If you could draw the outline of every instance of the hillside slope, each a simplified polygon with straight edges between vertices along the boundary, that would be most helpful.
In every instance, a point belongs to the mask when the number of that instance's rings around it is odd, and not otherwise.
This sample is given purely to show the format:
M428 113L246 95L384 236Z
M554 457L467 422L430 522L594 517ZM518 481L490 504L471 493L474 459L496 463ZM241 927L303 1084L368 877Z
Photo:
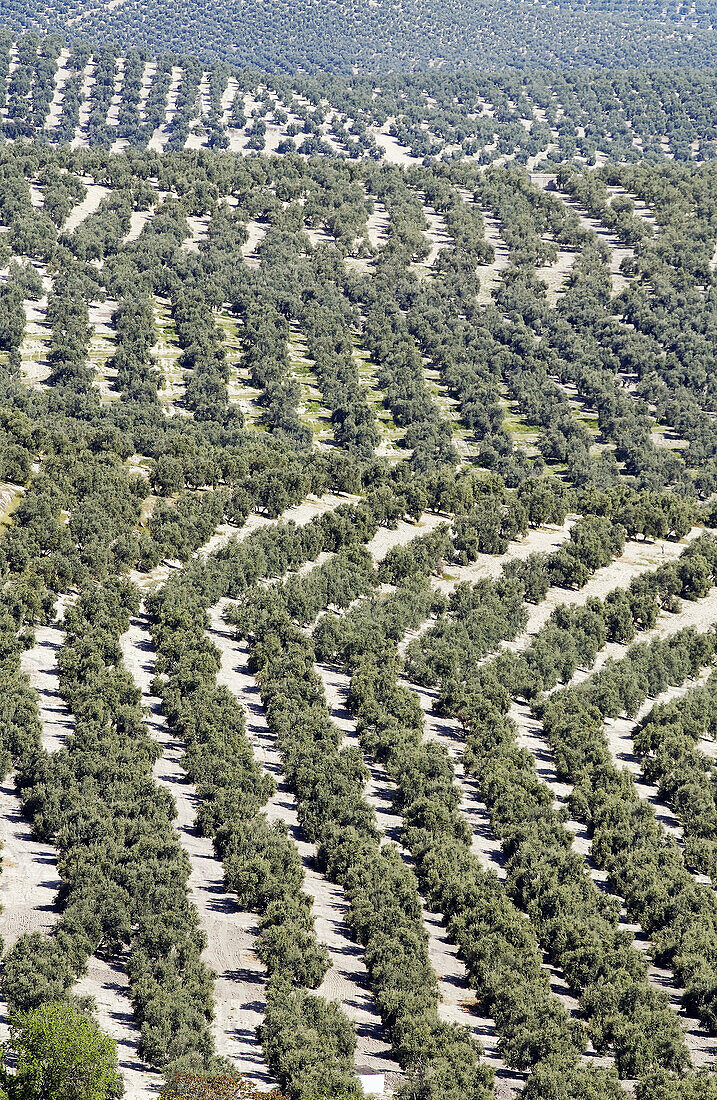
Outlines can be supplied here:
M219 59L272 71L356 71L408 70L427 67L475 65L494 70L502 68L714 64L716 41L714 0L688 5L676 0L663 4L623 0L615 4L597 3L579 4L557 0L539 5L520 0L461 0L449 6L441 0L358 0L350 4L336 0L318 4L313 0L267 4L257 0L243 0L231 5L222 0L175 0L170 5L154 0L105 0L89 4L78 0L20 0L15 4L2 3L3 20L14 30L54 31L122 46L195 53L204 60Z
M23 41L8 51L7 122L49 115L72 142L9 142L0 149L0 567L5 605L0 621L0 753L7 777L0 809L0 1011L6 1015L77 994L116 1043L127 1100L151 1100L161 1079L188 1064L214 1074L229 1062L261 1088L276 1083L288 1098L353 1096L363 1066L415 1096L426 1074L437 1083L430 1100L623 1100L636 1080L639 1100L707 1100L715 1085L717 974L717 749L717 531L717 161L554 165L552 171L460 159L405 168L366 156L247 156L189 145L177 104L202 107L225 90L185 58L158 79L145 60L88 50L74 99L65 52L54 73L33 53ZM85 146L111 116L140 118L148 150ZM682 738L665 706L684 702Z
M30 33L15 38L6 30L0 34L0 137L9 140L35 138L43 144L100 147L119 153L131 147L157 151L210 148L254 155L263 152L379 159L408 166L429 157L452 160L464 157L480 165L514 162L531 170L575 160L579 163L668 159L701 161L713 158L717 147L717 73L714 69L566 70L550 73L493 73L467 69L382 76L380 82L369 76L264 75L217 62L208 66L192 57L163 54L151 58L141 50L107 46L91 49L85 42L63 47L61 38Z

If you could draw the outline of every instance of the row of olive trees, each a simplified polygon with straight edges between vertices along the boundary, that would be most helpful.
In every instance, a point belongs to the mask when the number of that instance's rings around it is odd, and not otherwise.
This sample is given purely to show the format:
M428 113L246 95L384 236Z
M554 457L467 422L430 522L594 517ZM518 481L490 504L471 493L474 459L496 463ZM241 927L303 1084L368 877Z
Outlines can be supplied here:
M312 642L293 620L309 622L330 598L337 609L346 606L364 593L372 581L369 555L360 558L341 554L316 570L240 605L234 617L240 634L249 638L252 667L258 680L269 726L276 738L287 780L296 795L302 830L318 846L320 862L327 876L345 889L349 906L346 919L355 938L362 944L375 1000L396 1058L407 1074L406 1095L421 1078L424 1095L485 1097L490 1093L491 1074L476 1066L478 1046L465 1030L438 1021L436 977L429 960L417 880L394 848L380 845L373 812L361 792L367 774L359 755L351 748L342 748L340 730L332 723L320 681L314 669L315 654Z
M354 1030L341 1009L313 993L330 965L326 949L316 940L310 899L304 889L304 872L296 846L283 826L268 821L263 808L275 789L272 779L259 767L246 734L243 709L232 694L216 684L220 655L205 633L208 623L207 608L223 595L239 595L262 578L276 576L315 558L323 551L364 543L377 528L368 511L345 506L300 528L288 523L261 530L172 579L148 604L154 641L158 651L156 687L169 723L186 747L184 765L202 800L198 820L199 828L212 839L224 869L226 888L236 895L241 906L260 914L257 952L267 968L266 1007L261 1037L267 1061L292 1097L312 1096L322 1089L334 1095L355 1092L353 1069ZM338 581L337 599L352 599L367 565L359 558L355 572L349 567L356 551L348 551L347 573Z
M598 149L620 162L664 161L666 152L680 162L714 155L717 124L710 106L715 92L712 72L611 71L589 72L560 70L541 74L481 72L463 67L459 73L438 71L391 76L378 91L369 76L263 75L234 69L234 78L258 99L257 118L247 133L250 150L264 149L263 118L271 112L278 123L287 123L287 112L266 94L266 85L276 92L282 104L303 122L306 135L300 151L330 156L334 149L320 138L319 124L329 116L331 131L348 157L379 155L371 130L391 119L390 133L418 159L428 156L475 157L484 166L507 154L519 165L544 152L548 167L581 158L593 165ZM198 62L196 39L179 45L179 56L165 53L168 43L157 39L149 108L143 121L138 108L146 49L138 50L134 41L125 42L125 51L79 42L72 49L69 68L79 74L90 56L97 66L97 84L90 89L89 144L108 148L118 134L135 146L144 147L164 118L172 64L182 67L176 114L169 127L169 148L182 149L197 114L198 86L205 67L210 73L210 113L203 123L209 148L224 148L228 144L219 101L231 69L215 59ZM4 32L0 70L0 93L8 110L3 130L10 139L42 135L53 93L61 38L22 34L16 41L17 65L9 74L10 33ZM79 117L80 77L71 78L63 93L68 107L60 123L48 136L57 143L72 141ZM106 125L116 57L125 57L118 128ZM289 122L283 151L295 149L296 122ZM230 126L246 126L240 97Z
M687 869L679 845L667 838L653 811L646 808L629 776L613 764L604 729L604 720L624 712L633 716L646 699L657 695L671 685L680 685L713 659L716 642L712 630L702 635L690 628L668 639L633 646L622 661L609 665L580 688L569 688L552 696L541 709L546 738L553 748L559 775L575 785L569 804L577 819L587 821L593 838L592 853L597 865L606 869L611 883L653 941L657 959L673 969L684 994L685 1005L696 1014L711 1033L717 1028L717 974L714 967L714 945L717 934L717 904L713 890L698 883Z
M538 829L538 822L553 815L551 794L542 789L527 758L513 750L510 723L497 717L503 704L497 705L505 678L482 673L479 688L457 703L445 698L443 703L457 709L469 726L466 768L476 775L498 836L505 835L508 863L508 887L517 901L529 910L543 940L563 954L558 958L578 993L595 963L585 953L586 944L600 934L604 942L603 974L611 956L608 950L616 914L601 906L593 887L586 883L581 864L558 840L558 818L550 828ZM639 955L633 956L630 981L626 981L619 958L622 946L609 964L623 983L624 1006L615 1017L616 1004L583 997L594 1043L614 1047L622 1073L643 1075L643 1096L652 1095L653 1072L679 1070L688 1058L670 1008L645 982L644 962ZM412 709L420 732L420 710L395 683L395 672L387 671L390 643L377 667L375 651L352 682L350 706L366 718L366 728L358 723L367 749L392 765L396 759L395 733L386 724L387 700L394 700L387 711L397 715L404 730ZM705 589L699 580L712 555L709 542L703 544L707 558L697 550L688 556L681 571L685 584L683 594L702 595ZM645 1039L645 1027L637 1026L636 1007L639 1000L642 1022L648 1021L651 1036L660 1028L661 1045ZM561 920L568 920L571 928L590 924L592 936L583 931L567 939L560 931ZM581 1096L586 1085L567 1076L561 1081L562 1095L571 1095L571 1087ZM683 645L689 671L693 652L709 660L709 649L690 647L688 637ZM661 570L651 583L658 592L667 581L666 598L670 599L669 580ZM574 744L580 744L587 711L576 718ZM546 1088L545 1068L541 1066L530 1087ZM586 638L587 647L579 659L587 661L602 643L598 638L594 651ZM550 901L550 890L559 891L563 900L558 910ZM577 624L566 624L561 638L575 635ZM544 889L529 899L530 885L540 882ZM675 644L675 661L667 669L679 668L680 643ZM411 770L410 798L415 798L416 772ZM342 658L358 663L357 646ZM574 900L568 907L568 885L573 882ZM681 1088L676 1079L669 1078L669 1088ZM387 625L395 620L394 612L387 610ZM551 875L559 876L545 894ZM375 645L376 618L371 629ZM506 1026L500 1013L496 1023ZM531 814L526 812L527 805L535 805ZM350 613L359 620L360 611ZM655 669L666 668L658 661ZM600 1086L607 1091L608 1080Z
M435 566L436 558L428 552L428 539L415 540L407 549L416 551L413 572L405 576L399 588L386 598L366 600L340 618L329 612L319 620L312 636L319 658L339 661L352 674L347 706L357 717L357 732L364 753L384 766L397 787L395 808L404 822L402 841L412 853L422 893L429 907L444 916L451 939L457 943L481 1009L494 1019L500 1038L500 1052L508 1064L521 1069L536 1067L535 1079L528 1087L529 1095L545 1095L542 1090L558 1086L552 1063L561 1065L561 1077L573 1091L559 1095L583 1095L587 1087L603 1088L601 1095L612 1095L610 1078L578 1071L577 1062L584 1040L581 1032L551 993L534 933L493 875L485 871L472 849L470 832L459 809L461 796L454 780L453 765L445 749L435 741L423 740L423 713L415 694L399 683L400 667L397 646L407 629L418 626L437 605L426 576Z
M708 875L714 882L717 878L717 864L715 860L715 822L717 818L713 765L700 743L704 739L709 739L715 726L715 675L711 674L705 685L691 689L684 698L655 706L635 731L633 738L636 753L641 760L646 780L656 786L661 798L673 809L683 827L685 864L691 871Z
M646 985L641 959L633 959L634 992L622 982L623 1008L615 1014L620 1002L605 1003L586 993L595 976L594 962L583 955L589 938L585 929L566 941L560 922L569 921L570 927L602 928L603 942L609 944L617 914L601 906L580 865L561 842L558 822L536 834L525 826L526 816L537 823L552 816L552 795L538 781L531 762L514 747L515 730L507 715L511 695L531 695L554 685L557 679L569 679L578 661L591 663L607 638L606 624L623 603L621 618L632 628L621 636L629 641L635 630L653 624L659 604L670 607L677 593L694 599L705 594L714 553L714 543L705 539L686 551L680 562L639 578L627 592L617 590L602 604L590 600L584 609L558 609L524 654L500 656L471 678L465 687L444 683L442 706L459 716L467 728L466 772L476 778L478 789L489 808L494 831L502 838L509 861L509 883L517 900L530 911L544 941L551 946L588 1013L594 1044L613 1044L621 1073L643 1075L658 1067L677 1069L686 1056L668 1009ZM635 992L642 987L639 999L654 1029L660 1019L664 1043L661 1050L645 1042L643 1030L634 1028ZM558 873L550 890L538 899L532 896L530 884L541 880L546 886ZM551 891L562 893L560 920L550 902ZM572 881L573 900L568 906L568 884ZM604 973L608 955L603 955L600 973ZM622 966L617 955L610 966ZM581 728L586 711L575 728Z
M124 581L112 580L101 586L87 585L64 617L66 640L58 656L60 691L75 719L73 736L57 753L26 752L17 759L19 797L37 835L57 846L62 879L61 916L52 936L22 935L4 961L2 991L14 1008L24 1010L65 996L93 953L117 958L126 953L131 999L140 1031L140 1055L152 1065L212 1068L214 1062L209 1024L213 1011L212 976L200 958L205 943L195 908L186 897L189 865L172 823L176 807L152 779L152 766L161 751L151 739L143 719L139 691L122 663L119 641L139 603L138 592Z

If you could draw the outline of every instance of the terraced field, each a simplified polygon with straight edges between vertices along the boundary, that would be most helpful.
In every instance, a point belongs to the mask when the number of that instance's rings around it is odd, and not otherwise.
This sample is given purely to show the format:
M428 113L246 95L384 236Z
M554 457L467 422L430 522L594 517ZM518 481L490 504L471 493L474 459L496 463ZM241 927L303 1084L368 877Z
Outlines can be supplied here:
M31 34L0 39L0 126L7 141L39 136L45 141L81 148L98 147L118 153L137 147L152 151L220 149L251 155L296 152L303 156L376 158L401 167L418 166L426 156L444 159L464 158L475 163L521 164L531 171L549 172L565 161L599 165L613 159L637 161L646 156L682 161L711 159L715 154L717 123L714 110L715 78L710 59L703 71L695 69L697 42L694 29L688 37L689 68L666 72L655 58L652 71L605 70L606 54L601 55L599 72L585 59L589 71L559 69L550 74L551 61L541 65L542 74L461 69L446 78L440 67L378 81L373 75L347 76L293 75L250 75L235 56L219 64L173 53L150 58L133 47L125 53L107 44L90 53L84 41L65 48L57 38L43 40ZM119 19L124 32L128 15L126 2L123 12L105 12L107 20ZM461 66L466 66L465 46L462 42ZM641 52L639 64L644 66L648 56ZM649 223L650 205L642 211Z

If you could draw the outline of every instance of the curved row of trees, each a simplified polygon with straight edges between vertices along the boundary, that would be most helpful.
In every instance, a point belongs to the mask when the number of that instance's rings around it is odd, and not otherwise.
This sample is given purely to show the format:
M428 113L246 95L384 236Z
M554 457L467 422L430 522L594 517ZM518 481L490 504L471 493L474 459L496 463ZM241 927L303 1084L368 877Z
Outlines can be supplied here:
M560 1097L581 1096L592 1088L602 1096L618 1095L617 1079L608 1072L578 1068L578 1058L584 1042L582 1030L551 992L531 924L520 914L494 875L485 871L471 847L471 835L458 807L462 796L455 784L452 761L440 743L423 739L423 714L416 696L398 681L400 673L397 645L408 626L417 626L431 608L430 589L422 575L428 561L423 545L418 545L414 572L393 595L350 611L346 617L323 616L313 633L319 654L339 660L352 673L348 705L357 718L357 732L364 752L384 765L397 786L396 809L404 820L402 840L413 855L421 888L429 907L445 916L450 937L457 943L481 1009L494 1019L500 1038L499 1050L509 1065L532 1070L524 1095L537 1097L552 1089Z
M22 1011L66 996L92 954L99 952L111 958L126 955L133 1009L140 1028L140 1055L152 1065L212 1068L212 977L200 959L204 943L196 911L187 899L188 862L171 824L175 809L170 798L155 785L151 770L160 750L150 738L142 717L139 692L122 664L118 642L139 602L136 589L116 579L101 586L88 585L65 615L66 641L58 658L61 693L75 717L73 737L53 755L41 751L36 721L34 743L15 746L14 759L21 802L37 836L57 845L62 882L60 919L49 938L36 933L21 936L3 962L2 992L14 1009Z
M349 569L350 559L340 556L320 567L316 579L311 573L290 585L288 593L273 589L255 603L241 604L234 621L239 620L239 633L249 637L252 667L256 672L269 725L277 740L287 780L295 792L302 829L318 845L320 862L328 877L343 886L349 902L347 921L356 939L363 945L374 996L394 1052L407 1075L406 1089L411 1090L414 1073L433 1096L489 1096L491 1075L476 1066L478 1047L461 1028L438 1022L436 979L429 961L417 882L394 848L380 846L372 809L360 793L366 770L354 749L340 747L340 730L331 722L322 687L313 667L315 656L312 643L290 618L289 609L299 606L298 622L323 608L331 587L338 608L364 593L370 579L367 556Z
M354 1030L339 1007L310 992L319 986L330 963L325 949L316 941L310 899L303 888L304 874L297 848L282 824L268 821L264 809L275 788L272 779L259 767L246 734L243 709L234 696L215 682L220 655L205 633L209 622L206 609L227 593L237 597L261 578L281 575L327 550L364 541L376 530L367 512L349 508L317 518L301 529L287 523L259 531L189 569L148 601L153 639L158 650L156 687L171 727L185 745L184 766L202 801L197 824L205 835L211 836L224 868L226 889L235 894L241 906L260 914L257 951L268 971L266 1010L261 1039L267 1061L292 1097L312 1096L319 1089L351 1094L355 1087L353 1071ZM358 570L358 589L350 579L340 598L350 599L363 588Z
M477 778L479 794L489 806L494 829L505 838L509 887L516 900L530 912L540 929L543 942L552 944L576 992L583 992L583 1003L591 1022L594 1043L614 1043L621 1072L646 1074L653 1067L677 1070L686 1057L669 1011L644 981L644 962L637 956L632 967L633 978L642 989L640 997L654 1037L658 1018L662 1020L663 1046L646 1044L643 1030L633 1030L637 1002L624 986L623 1022L618 1026L615 1001L606 1002L587 994L584 985L590 972L579 960L590 938L579 924L585 920L607 937L609 924L618 918L599 902L592 887L587 886L581 864L559 840L557 820L551 828L533 833L533 826L526 831L526 820L538 822L552 813L553 796L539 784L531 761L513 747L514 730L507 714L511 694L530 694L534 689L521 678L520 667L529 668L547 644L564 654L569 643L575 645L588 624L576 621L598 611L598 601L590 601L585 609L558 609L551 622L538 635L524 655L503 655L470 678L466 687L443 683L442 706L460 717L467 729L466 771ZM708 540L687 551L675 572L683 572L685 585L679 590L694 597L703 595L714 549ZM578 660L590 663L606 640L584 632ZM669 601L670 578L661 570L638 579L636 588L658 592L666 580ZM574 724L574 746L582 744L582 729L588 711L582 709ZM560 890L562 901L558 911L549 903L551 876L556 876L552 890ZM545 666L538 688L552 687L557 677ZM622 590L618 589L603 606L617 608ZM569 678L576 664L571 663L558 674L563 680ZM576 933L566 937L560 930L563 919ZM568 905L568 882L573 881L574 901ZM616 958L609 964L622 973L624 964ZM543 890L537 895L530 884L543 883ZM708 660L711 651L702 647L700 654ZM603 955L601 967L608 966L608 955ZM534 813L527 813L528 803L535 806Z
M713 881L717 880L717 865L715 861L715 822L717 818L713 764L704 747L704 742L711 740L715 726L715 675L711 674L706 683L689 691L682 699L654 706L635 731L633 741L636 753L641 760L646 781L655 785L661 798L673 809L683 827L684 841L683 853L686 865L691 871L708 875Z
M712 661L715 649L715 634L685 630L670 638L633 646L624 659L607 667L580 688L570 688L551 697L541 709L546 738L553 747L558 773L575 785L569 805L578 820L587 821L592 835L592 853L597 865L607 870L610 882L653 941L657 960L671 967L684 991L685 1004L713 1034L717 1026L716 1004L717 980L713 962L717 920L717 903L713 890L699 884L686 868L678 844L667 838L653 811L639 797L630 776L613 765L604 729L604 719L622 713L635 714L644 700L686 680Z

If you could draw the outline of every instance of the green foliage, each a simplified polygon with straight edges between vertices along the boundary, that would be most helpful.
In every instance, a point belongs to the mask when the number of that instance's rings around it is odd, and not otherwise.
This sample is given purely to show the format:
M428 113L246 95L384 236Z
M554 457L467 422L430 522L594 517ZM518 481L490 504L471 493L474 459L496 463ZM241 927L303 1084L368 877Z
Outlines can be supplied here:
M20 1018L11 1031L10 1048L16 1060L14 1074L6 1081L13 1100L105 1100L116 1095L119 1084L116 1048L114 1042L102 1032L91 1018L68 1005L50 1002Z
M344 1098L358 1096L359 1092L353 1068L353 1058L356 1040L353 1029L337 1004L301 991L292 991L286 986L272 984L268 988L266 1011L260 1034L269 1065L276 1074L291 1100L308 1100L316 1096Z

